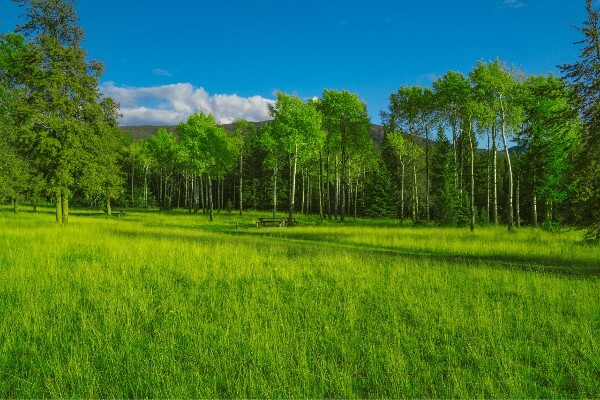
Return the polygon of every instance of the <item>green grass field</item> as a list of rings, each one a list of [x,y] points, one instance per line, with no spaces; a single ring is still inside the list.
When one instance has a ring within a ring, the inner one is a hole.
[[[581,231],[556,234],[524,228],[510,234],[504,227],[481,228],[472,234],[468,229],[400,227],[393,221],[349,221],[344,225],[300,217],[301,225],[291,228],[255,228],[252,221],[269,213],[220,214],[212,224],[203,215],[130,211],[120,219],[75,212],[67,226],[55,225],[52,213],[16,213],[0,211],[0,397],[120,397],[367,398],[429,397],[600,398],[600,248],[581,245]]]

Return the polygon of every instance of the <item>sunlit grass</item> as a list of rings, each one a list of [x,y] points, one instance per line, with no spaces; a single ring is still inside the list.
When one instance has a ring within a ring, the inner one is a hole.
[[[597,397],[600,392],[600,286],[598,277],[599,250],[581,245],[578,231],[556,235],[524,228],[511,235],[502,228],[479,229],[474,235],[463,229],[399,228],[389,223],[354,222],[317,224],[306,219],[296,228],[255,228],[253,222],[260,213],[220,214],[212,224],[203,216],[178,211],[166,214],[129,211],[125,217],[72,215],[68,226],[54,225],[52,214],[0,214],[0,397],[345,397]],[[543,264],[532,271],[512,268],[513,264]],[[568,274],[573,269],[589,274]]]

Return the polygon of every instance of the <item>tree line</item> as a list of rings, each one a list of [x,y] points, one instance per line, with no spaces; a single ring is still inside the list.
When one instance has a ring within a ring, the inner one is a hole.
[[[26,9],[27,22],[0,39],[0,154],[4,161],[0,170],[1,196],[12,201],[16,210],[19,202],[37,203],[51,199],[55,202],[57,222],[67,222],[69,202],[104,208],[110,214],[112,205],[133,207],[186,208],[191,212],[205,212],[211,220],[215,211],[242,212],[246,208],[291,214],[299,212],[342,221],[351,217],[396,217],[402,222],[474,227],[478,224],[504,224],[508,227],[562,222],[590,227],[589,238],[597,240],[600,203],[597,77],[600,66],[600,47],[598,40],[598,14],[587,0],[588,19],[581,28],[583,49],[579,62],[563,66],[564,78],[548,75],[527,75],[499,60],[478,63],[467,75],[451,71],[434,81],[432,87],[404,86],[390,95],[388,109],[382,112],[383,138],[375,141],[365,102],[349,91],[325,90],[320,97],[306,101],[281,92],[269,111],[273,120],[260,125],[238,120],[230,132],[219,126],[211,115],[194,114],[171,131],[162,128],[145,140],[135,140],[122,134],[117,123],[119,105],[99,92],[98,81],[104,69],[99,61],[89,61],[81,45],[83,36],[72,1],[15,0]]]

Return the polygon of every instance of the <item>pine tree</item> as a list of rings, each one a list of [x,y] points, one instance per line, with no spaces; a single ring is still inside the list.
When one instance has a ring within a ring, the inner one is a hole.
[[[72,0],[15,0],[19,5],[25,8],[27,22],[17,28],[17,32],[22,32],[29,40],[30,47],[25,56],[20,58],[12,77],[13,84],[24,88],[21,102],[11,112],[14,126],[18,128],[18,151],[29,158],[43,175],[47,191],[55,197],[57,222],[68,222],[68,200],[83,170],[90,165],[86,151],[90,142],[102,147],[104,143],[100,138],[107,133],[106,118],[112,118],[109,124],[116,125],[114,107],[112,112],[103,107],[97,81],[104,70],[102,64],[96,61],[87,62],[87,55],[81,45],[83,30],[77,25],[78,17]],[[109,135],[117,135],[116,130],[111,130]]]
[[[377,162],[376,167],[371,170],[367,178],[365,190],[365,195],[368,200],[365,205],[365,216],[373,218],[393,218],[397,216],[399,203],[397,195],[398,189],[393,180],[383,160],[380,157]]]
[[[434,221],[441,225],[448,226],[456,226],[460,219],[458,190],[455,185],[455,180],[454,157],[451,143],[445,135],[441,126],[438,131],[437,142],[434,148],[433,154],[431,162],[432,178],[432,216]]]
[[[561,69],[566,79],[574,89],[579,99],[579,106],[585,126],[582,138],[582,145],[576,159],[575,194],[575,205],[580,210],[578,222],[590,228],[587,237],[590,241],[600,243],[600,179],[600,12],[594,9],[592,0],[587,0],[587,8],[588,18],[579,29],[583,36],[582,40],[575,44],[582,45],[579,60],[573,64],[563,65]]]

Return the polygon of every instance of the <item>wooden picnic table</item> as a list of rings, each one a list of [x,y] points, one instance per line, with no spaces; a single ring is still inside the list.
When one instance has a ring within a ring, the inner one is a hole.
[[[286,216],[285,218],[258,218],[258,221],[256,221],[256,226],[259,227],[264,227],[270,225],[278,226],[281,227],[285,227],[289,225],[289,220]],[[294,218],[292,218],[292,225],[295,225],[299,222]]]

